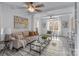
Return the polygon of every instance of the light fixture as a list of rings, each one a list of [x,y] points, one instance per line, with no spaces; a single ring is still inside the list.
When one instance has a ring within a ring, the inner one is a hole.
[[[30,6],[28,9],[29,12],[34,12],[35,11],[34,7]]]

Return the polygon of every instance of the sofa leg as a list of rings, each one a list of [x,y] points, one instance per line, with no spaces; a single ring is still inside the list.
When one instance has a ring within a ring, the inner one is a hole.
[[[20,48],[16,49],[18,48],[13,48],[13,50],[18,51],[20,50]]]
[[[19,49],[16,49],[16,51],[19,51]]]

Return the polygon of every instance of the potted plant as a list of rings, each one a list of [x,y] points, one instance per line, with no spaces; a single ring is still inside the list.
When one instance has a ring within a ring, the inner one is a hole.
[[[48,37],[48,35],[44,35],[43,34],[42,39],[47,39]]]
[[[47,31],[47,34],[52,34],[52,31]]]

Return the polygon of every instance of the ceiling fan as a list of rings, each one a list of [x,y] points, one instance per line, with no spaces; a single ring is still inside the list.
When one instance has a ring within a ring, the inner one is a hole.
[[[35,4],[35,2],[25,2],[25,8],[30,12],[36,12],[34,11],[39,12],[43,11],[39,8],[44,7],[44,5],[42,4]]]

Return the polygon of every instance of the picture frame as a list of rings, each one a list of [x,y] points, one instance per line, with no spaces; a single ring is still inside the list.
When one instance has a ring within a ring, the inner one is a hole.
[[[14,28],[19,29],[24,28],[28,28],[28,18],[24,18],[19,16],[14,16]]]

